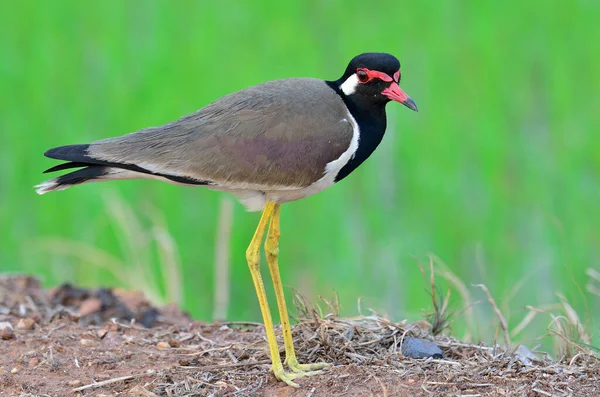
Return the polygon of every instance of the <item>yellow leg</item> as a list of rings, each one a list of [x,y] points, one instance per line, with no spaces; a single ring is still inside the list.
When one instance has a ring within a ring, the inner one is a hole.
[[[256,291],[263,319],[272,362],[272,370],[277,379],[284,381],[287,384],[294,387],[300,387],[292,381],[300,375],[293,373],[284,373],[283,366],[280,357],[270,311],[268,304],[264,286],[260,272],[260,246],[267,226],[275,208],[276,204],[271,202],[267,202],[253,238],[246,252],[246,256]]]
[[[298,376],[307,376],[319,374],[324,372],[319,370],[327,367],[331,365],[326,363],[306,364],[299,364],[296,357],[288,314],[282,285],[279,271],[278,260],[279,249],[278,244],[280,233],[280,204],[275,204],[273,210],[268,233],[265,243],[265,251],[275,291],[281,322],[286,355],[286,363],[290,369]]]

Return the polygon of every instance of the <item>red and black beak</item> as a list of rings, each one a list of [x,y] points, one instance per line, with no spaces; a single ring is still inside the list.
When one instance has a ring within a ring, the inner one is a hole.
[[[399,86],[397,82],[392,82],[388,88],[384,89],[381,93],[389,98],[389,99],[400,103],[412,110],[418,112],[418,109],[415,103]]]

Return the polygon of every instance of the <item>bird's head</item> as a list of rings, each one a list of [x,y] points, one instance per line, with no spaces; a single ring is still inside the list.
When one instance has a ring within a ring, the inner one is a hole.
[[[384,104],[390,101],[396,101],[415,111],[418,111],[417,107],[413,100],[398,86],[401,78],[400,63],[396,57],[386,53],[364,53],[353,58],[349,64],[343,76],[338,80],[339,88],[344,95],[350,98],[363,99],[373,102],[378,102]]]

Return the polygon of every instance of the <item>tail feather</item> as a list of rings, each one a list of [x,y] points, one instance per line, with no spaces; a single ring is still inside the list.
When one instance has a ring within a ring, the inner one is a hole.
[[[88,154],[89,144],[76,144],[74,145],[69,145],[52,148],[48,150],[44,153],[44,156],[55,159],[68,161],[73,162],[93,163],[92,158]]]
[[[101,179],[111,173],[111,168],[109,167],[94,165],[88,165],[83,168],[41,183],[35,186],[37,194],[42,194],[54,191],[63,190],[74,185]],[[54,167],[56,171],[67,168],[78,167],[73,163],[67,163]],[[60,169],[59,167],[61,166],[66,166]]]
[[[47,170],[44,172],[52,172],[72,168],[89,166],[93,165],[120,168],[132,171],[144,173],[151,173],[147,170],[134,164],[118,163],[107,161],[92,157],[88,154],[89,144],[76,144],[57,147],[48,150],[43,154],[47,157],[55,159],[67,161],[68,163],[58,165]]]
[[[90,166],[90,163],[78,162],[66,162],[68,163],[63,163],[50,168],[44,171],[43,173],[48,173],[60,171],[68,169],[76,168],[80,168],[88,166]]]
[[[50,149],[43,154],[47,157],[67,161],[63,163],[47,169],[44,173],[59,171],[75,168],[82,168],[80,169],[41,183],[35,187],[38,194],[42,194],[53,191],[63,190],[71,186],[94,181],[123,179],[150,178],[162,180],[167,182],[185,185],[206,185],[211,182],[198,180],[190,177],[153,172],[134,164],[119,163],[111,162],[92,157],[88,154],[89,144],[78,144],[57,147]]]

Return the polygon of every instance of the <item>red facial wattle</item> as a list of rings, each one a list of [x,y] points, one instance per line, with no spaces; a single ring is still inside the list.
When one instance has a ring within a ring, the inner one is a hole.
[[[360,68],[356,70],[358,71],[356,72],[365,72],[368,77],[368,79],[360,82],[364,84],[369,82],[374,79],[379,79],[386,82],[391,82],[393,81],[391,77],[387,74],[376,70],[372,70],[364,68]]]
[[[385,82],[391,82],[390,86],[383,90],[380,94],[387,96],[390,100],[398,102],[404,105],[414,111],[419,111],[414,101],[400,88],[398,84],[400,77],[400,70],[396,71],[393,76],[393,78],[387,74],[376,70],[372,70],[365,68],[359,68],[356,73],[363,72],[367,75],[367,80],[359,80],[360,83],[365,84],[374,79],[378,79]]]

